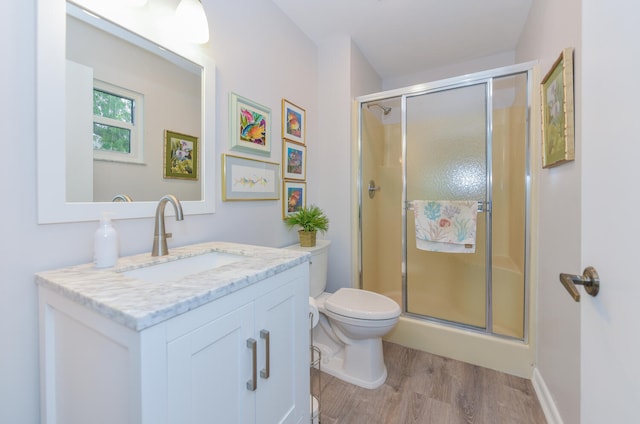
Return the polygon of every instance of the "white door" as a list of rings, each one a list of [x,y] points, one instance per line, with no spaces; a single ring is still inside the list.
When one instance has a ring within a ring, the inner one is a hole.
[[[581,247],[583,268],[590,265],[598,270],[601,281],[600,294],[591,298],[581,288],[581,423],[639,423],[638,407],[640,402],[640,280],[637,267],[640,263],[640,189],[640,84],[638,73],[640,66],[640,29],[635,18],[640,14],[640,3],[623,0],[604,2],[597,0],[583,0],[582,55],[582,155],[582,228]]]

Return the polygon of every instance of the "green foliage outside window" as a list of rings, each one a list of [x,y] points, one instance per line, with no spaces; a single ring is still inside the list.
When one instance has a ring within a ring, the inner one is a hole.
[[[94,137],[94,150],[102,150],[126,153],[130,153],[131,147],[130,143],[131,133],[129,129],[123,128],[115,127],[94,122],[93,139]]]
[[[132,113],[134,104],[133,100],[119,96],[106,92],[100,90],[94,89],[94,115],[129,123],[133,123]]]
[[[94,97],[93,101],[94,111],[94,115],[133,125],[133,117],[134,101],[130,99],[99,90],[93,89]],[[129,129],[103,123],[94,122],[93,144],[94,150],[101,150],[128,153],[131,151],[131,132]]]

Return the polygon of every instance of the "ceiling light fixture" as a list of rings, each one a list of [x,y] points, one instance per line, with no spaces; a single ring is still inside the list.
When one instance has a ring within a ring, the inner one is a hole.
[[[106,2],[106,1],[103,3],[111,3],[112,5],[116,5],[130,7],[141,7],[145,6],[148,2],[148,0],[111,0],[110,2]]]
[[[194,43],[203,44],[209,42],[209,28],[207,18],[204,9],[200,0],[181,0],[181,1],[176,9],[176,15],[179,25],[178,29],[186,39]]]

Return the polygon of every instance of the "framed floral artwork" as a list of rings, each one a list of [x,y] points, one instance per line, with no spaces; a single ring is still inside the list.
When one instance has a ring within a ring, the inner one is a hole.
[[[283,219],[284,219],[291,214],[306,206],[306,183],[297,181],[287,181],[285,180],[283,184]]]
[[[553,167],[569,161],[574,160],[574,109],[573,48],[565,48],[541,82],[542,148],[542,164],[543,168]]]
[[[230,97],[230,149],[265,155],[270,155],[271,151],[271,109],[231,92]]]
[[[306,113],[304,109],[292,103],[286,99],[282,99],[282,136],[283,138],[305,145],[306,121]]]
[[[165,129],[163,170],[163,176],[167,179],[177,179],[198,180],[198,164],[199,146],[197,137],[166,130]]]
[[[282,155],[283,153],[283,179],[306,180],[306,146],[286,140],[283,140]]]

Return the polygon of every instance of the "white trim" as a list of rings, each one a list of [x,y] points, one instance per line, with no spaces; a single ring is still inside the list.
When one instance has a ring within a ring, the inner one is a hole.
[[[548,424],[564,424],[551,394],[548,389],[537,367],[535,367],[533,371],[532,382],[534,388]]]
[[[60,107],[60,99],[65,99],[66,79],[65,37],[66,13],[67,2],[63,0],[36,0],[36,9],[36,106],[38,224],[69,222],[94,221],[104,212],[114,213],[114,219],[130,219],[154,217],[158,201],[114,202],[67,202],[65,181],[66,161],[63,147],[65,140],[65,124],[66,110]],[[200,46],[169,38],[172,32],[158,29],[152,38],[148,36],[144,39],[158,41],[166,51],[172,51],[186,59],[186,63],[196,64],[201,69],[202,77],[201,97],[203,102],[201,112],[202,140],[200,152],[201,162],[200,174],[202,201],[182,201],[184,215],[207,214],[215,213],[216,185],[218,181],[215,157],[215,66],[213,61]],[[155,10],[150,3],[132,20],[133,32],[153,20]],[[132,10],[126,8],[127,14],[133,14]],[[75,1],[88,4],[89,0]]]

